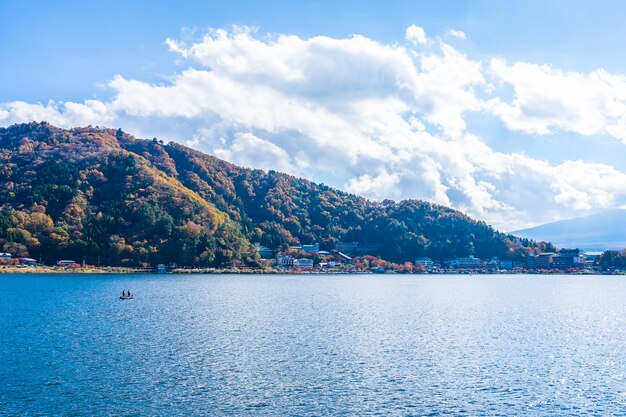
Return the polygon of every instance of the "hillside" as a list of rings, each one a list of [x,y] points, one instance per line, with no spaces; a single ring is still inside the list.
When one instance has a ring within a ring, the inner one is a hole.
[[[42,122],[0,127],[0,248],[5,251],[47,259],[71,258],[93,262],[97,259],[104,264],[167,263],[174,262],[180,265],[220,265],[228,261],[256,262],[256,254],[250,243],[258,243],[273,248],[291,244],[319,242],[322,249],[331,249],[340,241],[370,243],[376,246],[375,254],[392,261],[409,261],[424,255],[439,259],[470,254],[481,257],[519,258],[536,249],[533,242],[516,240],[454,210],[418,200],[373,202],[326,186],[272,171],[267,172],[242,168],[176,143],[138,139],[120,130],[87,127],[64,130]]]
[[[515,235],[537,240],[548,240],[560,247],[575,247],[585,250],[600,251],[612,249],[622,249],[626,247],[626,209],[617,209],[582,217],[554,222],[514,232]]]

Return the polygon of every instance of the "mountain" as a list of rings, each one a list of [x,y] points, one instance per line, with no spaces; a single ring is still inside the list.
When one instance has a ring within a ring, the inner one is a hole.
[[[626,248],[626,209],[616,209],[587,216],[549,223],[531,228],[512,232],[513,234],[535,240],[549,240],[557,246],[565,248],[578,248],[591,251],[600,251],[612,249],[621,249]]]
[[[138,139],[120,130],[88,127],[65,130],[43,122],[15,125],[0,129],[0,250],[47,259],[69,258],[112,265],[174,262],[180,265],[219,265],[233,261],[254,264],[259,259],[251,243],[277,248],[291,244],[320,242],[321,249],[331,250],[340,241],[370,244],[371,253],[392,261],[412,261],[418,256],[430,256],[437,259],[472,254],[479,257],[519,258],[541,249],[532,241],[515,239],[450,208],[416,200],[375,202],[319,184],[277,172],[246,169],[173,142]]]

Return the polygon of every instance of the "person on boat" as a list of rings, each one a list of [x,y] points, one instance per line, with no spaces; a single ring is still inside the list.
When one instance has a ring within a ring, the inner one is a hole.
[[[129,298],[132,297],[130,289],[127,290],[127,295]]]
[[[126,293],[124,289],[122,292],[122,297],[125,298],[126,297]]]

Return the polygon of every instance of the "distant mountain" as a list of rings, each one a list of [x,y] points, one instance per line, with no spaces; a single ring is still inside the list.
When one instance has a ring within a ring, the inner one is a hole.
[[[593,250],[602,251],[612,249],[621,249],[626,248],[626,209],[616,209],[592,215],[549,223],[531,228],[512,232],[512,234],[535,240],[544,240],[549,241],[559,247],[566,248],[572,248],[577,247],[584,250]]]
[[[430,256],[438,259],[473,254],[478,257],[519,258],[537,249],[534,242],[517,240],[450,208],[415,200],[375,202],[325,186],[277,172],[245,169],[173,142],[138,139],[120,130],[87,127],[67,130],[42,122],[16,125],[0,129],[0,250],[47,259],[68,258],[106,264],[168,263],[175,262],[180,265],[221,265],[234,260],[254,264],[259,259],[251,243],[277,248],[292,244],[320,242],[321,249],[332,250],[337,242],[359,242],[368,244],[373,254],[392,261],[412,261],[418,256]]]

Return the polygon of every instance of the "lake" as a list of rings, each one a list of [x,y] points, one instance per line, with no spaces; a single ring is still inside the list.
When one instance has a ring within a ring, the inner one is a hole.
[[[228,416],[469,415],[626,415],[626,278],[605,276],[530,276],[284,275],[0,275],[0,415],[17,416]],[[119,300],[122,289],[132,289],[135,300]]]

